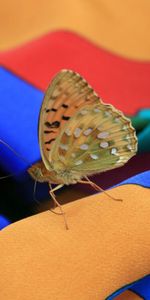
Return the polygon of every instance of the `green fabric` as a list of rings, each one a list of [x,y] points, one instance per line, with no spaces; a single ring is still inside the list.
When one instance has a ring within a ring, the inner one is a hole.
[[[144,152],[149,152],[150,150],[150,108],[146,108],[148,109],[144,109],[138,112],[137,115],[128,118],[132,119],[131,120],[133,126],[136,130],[137,135],[138,139],[138,151],[139,153]]]

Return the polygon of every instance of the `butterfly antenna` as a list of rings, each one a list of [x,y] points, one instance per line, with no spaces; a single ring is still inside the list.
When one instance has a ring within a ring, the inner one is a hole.
[[[1,180],[5,179],[10,178],[18,174],[20,174],[20,171],[16,172],[5,176],[0,177],[0,181]]]
[[[36,195],[37,182],[35,179],[34,183],[33,194],[33,200],[38,204],[42,204],[37,200]]]
[[[28,160],[23,157],[22,156],[22,155],[12,148],[9,144],[4,141],[0,139],[0,143],[7,147],[10,151],[11,151],[19,158],[26,163],[31,167],[32,167],[32,165]],[[40,204],[40,203],[36,198],[36,193],[37,181],[35,181],[34,185],[33,194],[33,198],[36,203]],[[0,177],[0,181],[2,179],[6,179],[14,176],[21,173],[20,172],[19,170],[18,172],[12,173],[12,174]]]
[[[12,148],[9,144],[4,141],[0,139],[0,143],[7,147],[10,151],[12,151],[15,155],[21,159],[23,160],[21,161],[25,161],[24,162],[29,164],[31,167],[32,165],[28,160],[23,157],[22,156],[22,155]]]
[[[86,176],[85,175],[86,181],[82,180],[78,181],[81,183],[88,184],[92,186],[96,191],[100,191],[107,195],[110,199],[111,197],[111,200],[120,201],[124,201],[121,199],[113,197],[107,192],[99,186],[93,182]]]

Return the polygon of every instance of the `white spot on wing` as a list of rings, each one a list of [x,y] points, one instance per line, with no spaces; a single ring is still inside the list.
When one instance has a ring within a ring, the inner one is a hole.
[[[83,161],[81,160],[79,160],[75,162],[76,167],[77,166],[83,163]]]
[[[115,117],[115,122],[118,123],[120,123],[120,118],[118,116],[116,119]]]
[[[130,135],[128,135],[124,138],[127,140],[131,139],[130,138]]]
[[[106,110],[104,114],[106,115],[104,116],[110,117],[111,115],[111,113],[107,111]]]
[[[71,136],[71,130],[68,128],[66,128],[65,132],[67,136]]]
[[[90,157],[95,160],[99,158],[99,156],[95,154],[90,154]]]
[[[107,148],[109,146],[108,142],[101,142],[100,145],[101,148]]]
[[[89,112],[86,110],[81,110],[80,113],[81,115],[85,115]]]
[[[80,149],[83,150],[87,150],[89,146],[86,144],[82,144],[81,146],[80,144]]]
[[[82,133],[86,136],[87,136],[92,132],[92,128],[87,128],[89,129],[87,129]]]
[[[82,130],[80,128],[76,128],[74,132],[74,135],[76,138],[80,136]]]
[[[97,113],[101,112],[100,111],[100,109],[98,108],[94,108],[93,111]]]
[[[119,157],[119,159],[117,161],[117,163],[125,163],[127,160],[127,158],[123,156]]]
[[[68,149],[68,145],[64,144],[60,144],[60,146],[59,147],[63,150],[67,151]]]
[[[111,154],[114,155],[118,154],[117,153],[117,149],[116,148],[112,148],[111,150]]]
[[[97,138],[101,139],[106,138],[110,135],[109,134],[108,132],[102,132],[98,134],[97,137]]]
[[[132,150],[132,146],[129,144],[128,146],[127,144],[127,149],[130,150]]]
[[[129,126],[125,125],[121,128],[124,130],[128,129],[128,127]]]

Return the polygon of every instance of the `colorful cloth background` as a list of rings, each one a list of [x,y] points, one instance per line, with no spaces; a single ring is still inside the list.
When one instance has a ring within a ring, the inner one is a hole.
[[[128,184],[132,184],[132,189],[128,196],[139,201],[137,189],[141,188],[142,208],[147,206],[150,184],[150,64],[149,15],[150,4],[146,1],[127,1],[123,3],[118,0],[114,1],[84,1],[78,0],[73,3],[68,0],[58,1],[27,1],[23,3],[13,0],[8,6],[6,2],[1,5],[0,18],[0,32],[1,36],[0,47],[0,84],[1,100],[0,111],[0,139],[7,143],[26,160],[22,160],[2,144],[0,146],[0,159],[1,175],[15,174],[13,179],[0,180],[1,194],[0,209],[1,207],[0,225],[1,229],[6,227],[2,235],[2,260],[7,264],[6,254],[19,255],[20,251],[12,249],[15,242],[19,246],[18,234],[22,225],[28,227],[37,216],[23,220],[22,219],[35,213],[49,208],[48,191],[46,185],[39,185],[36,194],[37,199],[42,201],[41,207],[35,207],[33,199],[33,182],[27,174],[26,170],[30,164],[40,159],[40,155],[37,134],[38,116],[45,89],[54,75],[62,68],[68,68],[78,72],[84,76],[106,103],[110,103],[130,117],[133,125],[137,132],[139,146],[137,155],[123,167],[94,177],[93,180],[102,187],[106,189],[117,185],[120,193],[123,186],[123,198],[127,195]],[[150,248],[150,243],[147,226],[141,239],[145,250],[145,257],[141,259],[136,254],[136,250],[143,256],[142,245],[138,237],[138,229],[134,230],[134,222],[130,222],[131,228],[126,227],[126,231],[134,233],[131,239],[135,238],[137,245],[133,243],[134,257],[137,267],[133,268],[130,255],[125,272],[125,266],[117,261],[119,273],[116,278],[112,276],[113,272],[108,268],[107,275],[98,274],[104,281],[106,293],[98,293],[98,298],[95,293],[97,286],[93,286],[94,298],[90,298],[90,294],[84,290],[84,295],[79,299],[105,299],[125,299],[150,299],[150,288],[148,255]],[[64,203],[93,194],[92,189],[78,185],[74,187],[67,187],[58,194],[58,198]],[[14,290],[10,287],[9,281],[13,275],[12,263],[21,273],[20,264],[9,261],[10,272],[4,271],[2,278],[6,283],[0,297],[7,299],[15,298],[15,291],[22,291],[16,283]],[[64,295],[58,298],[59,292],[53,287],[56,293],[50,298],[49,294],[41,294],[40,299],[71,299]],[[109,225],[109,207],[106,207],[106,221]],[[34,226],[29,238],[37,238]],[[8,244],[14,229],[16,239]],[[27,252],[26,260],[34,256],[32,245],[29,257]],[[124,246],[129,240],[125,234],[122,238]],[[140,228],[145,215],[143,211],[143,220],[138,219],[137,223]],[[52,228],[51,233],[57,236],[57,228]],[[126,216],[130,215],[130,205],[125,211]],[[113,284],[108,289],[106,278]],[[22,221],[7,227],[5,226],[18,220]],[[42,221],[39,216],[39,236]],[[122,245],[124,254],[128,257],[127,250]],[[120,253],[122,248],[119,248],[118,258],[123,259]],[[112,240],[110,248],[114,249],[114,240]],[[138,206],[138,216],[140,216],[140,206]],[[29,240],[25,233],[24,241]],[[131,212],[134,206],[131,200]],[[37,295],[35,294],[31,299],[36,299]],[[5,270],[3,262],[1,270]],[[101,226],[100,220],[96,227]],[[52,249],[46,248],[50,253]],[[103,263],[106,270],[107,264]],[[90,223],[86,225],[88,230]],[[113,217],[111,223],[115,222]],[[84,265],[82,260],[80,266]],[[97,200],[96,195],[93,201]],[[27,293],[26,298],[30,299]],[[96,243],[93,238],[92,243]],[[131,275],[132,267],[134,271]],[[28,272],[32,271],[29,267]]]

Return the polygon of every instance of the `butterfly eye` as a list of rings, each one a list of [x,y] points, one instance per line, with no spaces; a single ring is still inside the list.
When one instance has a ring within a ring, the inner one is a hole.
[[[39,178],[43,176],[41,169],[37,167],[34,171],[35,176],[38,178]]]
[[[41,181],[41,178],[43,178],[43,174],[41,168],[37,167],[36,164],[32,166],[28,169],[29,174],[31,175],[33,179],[37,181]]]

